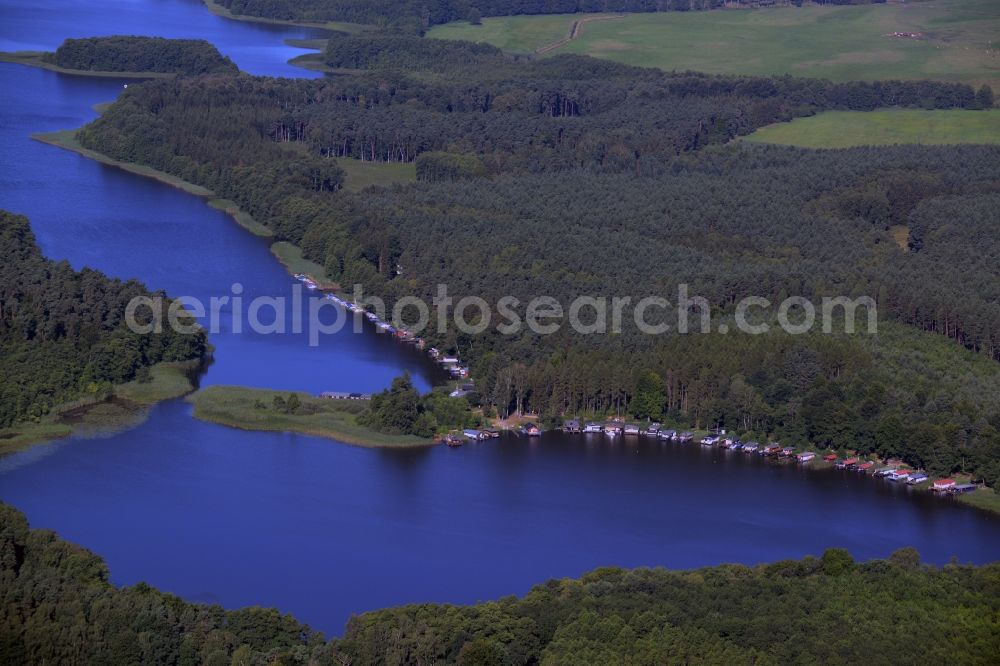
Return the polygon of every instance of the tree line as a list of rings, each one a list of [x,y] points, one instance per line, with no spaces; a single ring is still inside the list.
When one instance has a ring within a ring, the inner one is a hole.
[[[43,258],[26,218],[0,210],[0,347],[4,351],[0,355],[0,428],[42,417],[55,406],[86,396],[100,396],[109,392],[111,385],[133,380],[145,369],[159,362],[199,359],[207,352],[206,333],[178,334],[166,325],[161,333],[139,334],[127,328],[124,316],[128,302],[138,296],[165,296],[152,293],[135,280],[123,282],[87,268],[77,272],[66,262]],[[136,313],[138,323],[150,323],[153,313],[141,310]],[[164,298],[164,310],[169,306],[169,299]]]
[[[30,529],[23,513],[0,503],[0,662],[14,664],[88,663],[228,666],[247,664],[357,665],[430,663],[499,666],[685,662],[713,664],[856,663],[912,663],[929,660],[958,664],[989,664],[1000,648],[994,620],[1000,608],[1000,564],[924,566],[914,548],[899,549],[887,559],[856,563],[847,551],[832,548],[819,556],[748,567],[732,564],[689,571],[601,568],[576,579],[551,580],[535,587],[526,595],[467,606],[436,604],[401,606],[352,617],[342,638],[329,639],[275,609],[254,607],[227,611],[218,606],[189,603],[144,584],[118,588],[110,583],[107,565],[100,557],[45,530]]]
[[[193,39],[169,39],[157,37],[133,36],[109,36],[65,40],[47,59],[62,68],[91,71],[175,73],[189,75],[216,73],[235,74],[239,69],[229,58],[224,56],[209,41]]]
[[[376,1],[368,0],[217,0],[218,4],[239,15],[285,20],[316,21],[339,21],[365,24],[420,34],[431,26],[458,20],[476,21],[480,17],[551,14],[594,13],[632,13],[711,10],[725,6],[739,5],[751,7],[767,4],[759,0],[648,0],[380,0]],[[877,4],[886,0],[827,0],[826,4]],[[792,5],[801,6],[803,0],[791,0]]]
[[[431,437],[443,431],[473,427],[479,425],[479,419],[471,413],[468,401],[464,398],[451,398],[445,391],[437,390],[421,396],[407,373],[394,379],[390,387],[372,396],[371,404],[358,418],[358,423],[378,431],[390,434],[409,434],[421,437]]]

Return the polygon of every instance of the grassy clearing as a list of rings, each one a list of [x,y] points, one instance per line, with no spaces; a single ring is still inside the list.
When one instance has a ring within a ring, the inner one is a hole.
[[[575,15],[557,15],[548,15],[501,17],[483,19],[482,25],[474,26],[465,21],[460,21],[433,27],[428,33],[428,37],[443,39],[458,39],[489,43],[497,46],[508,52],[523,53],[531,53],[543,46],[568,37],[573,21],[583,17],[600,16],[599,14]]]
[[[363,162],[359,160],[342,158],[337,160],[337,165],[345,171],[345,180],[344,189],[350,191],[359,191],[373,185],[386,186],[398,183],[406,183],[415,182],[416,178],[415,163],[397,163]]]
[[[909,244],[908,246],[910,232],[909,227],[904,225],[893,225],[889,230],[890,235],[903,252],[909,252]]]
[[[348,33],[353,33],[371,29],[368,25],[331,21],[322,22],[296,21],[255,17],[234,14],[228,9],[211,0],[203,0],[206,7],[213,14],[229,19],[255,23],[263,23],[277,25],[309,27]]]
[[[146,418],[149,406],[160,401],[183,396],[194,390],[191,375],[199,365],[198,361],[175,363],[161,363],[151,368],[151,381],[141,383],[136,381],[114,386],[112,397],[104,401],[86,397],[58,407],[38,422],[21,424],[14,427],[0,430],[0,455],[12,453],[38,443],[66,437],[75,434],[94,436],[116,432],[139,424]]]
[[[626,15],[623,19],[588,23],[577,38],[549,54],[580,53],[634,65],[725,74],[764,75],[782,74],[826,78],[836,81],[888,79],[932,79],[978,84],[987,83],[1000,90],[1000,15],[995,0],[937,0],[926,2],[888,5],[788,7]],[[529,52],[564,37],[573,21],[584,15],[551,15],[487,18],[480,27],[458,22],[431,29],[429,37],[490,42],[508,51]],[[891,32],[924,32],[923,39],[886,37]]]
[[[867,112],[832,111],[763,127],[742,140],[752,142],[791,145],[809,148],[843,148],[870,145],[914,144],[1000,144],[1000,109],[986,111],[890,109]]]
[[[388,435],[371,430],[357,424],[357,415],[367,407],[367,401],[336,401],[314,397],[304,393],[296,393],[302,404],[296,414],[287,414],[275,409],[272,404],[276,395],[287,400],[288,392],[232,386],[212,386],[197,392],[187,399],[194,405],[194,416],[202,420],[246,430],[294,432],[324,437],[350,444],[369,447],[413,447],[433,444],[433,440],[406,435]]]
[[[41,68],[63,74],[75,76],[147,79],[156,78],[167,78],[177,76],[173,73],[151,72],[95,71],[63,68],[42,59],[49,52],[32,51],[21,51],[17,52],[0,52],[0,62],[8,62]]]

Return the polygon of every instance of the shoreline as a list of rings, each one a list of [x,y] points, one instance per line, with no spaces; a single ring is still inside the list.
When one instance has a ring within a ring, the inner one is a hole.
[[[64,130],[59,132],[32,134],[34,139],[72,151],[110,166],[114,166],[138,175],[150,177],[206,199],[210,206],[227,213],[237,224],[258,237],[273,238],[273,234],[268,228],[254,220],[234,202],[218,198],[212,191],[161,171],[144,166],[120,161],[81,146],[75,137],[76,130]],[[292,276],[298,273],[311,273],[324,288],[328,290],[333,283],[325,274],[315,275],[322,267],[301,257],[301,248],[286,242],[275,242],[270,245],[271,252]],[[1000,497],[993,488],[985,488],[965,496],[957,496],[956,500],[968,506],[1000,515]],[[347,433],[332,434],[328,429],[311,430],[301,425],[286,431],[329,438],[353,445],[374,447],[385,446],[392,448],[393,444],[374,444],[366,436]],[[203,414],[199,416],[196,409],[196,418],[246,430],[285,430],[281,428],[259,428],[249,427],[243,422],[226,420],[225,415],[216,415],[217,420]],[[428,446],[431,442],[404,444],[404,446]]]
[[[152,379],[144,383],[136,380],[113,386],[110,395],[99,397],[83,397],[54,407],[50,413],[35,423],[22,423],[0,430],[0,457],[26,450],[36,445],[81,434],[99,436],[122,431],[139,425],[148,418],[150,408],[160,402],[185,396],[197,390],[193,375],[207,362],[207,358],[177,362],[164,362],[149,367]]]
[[[226,214],[242,228],[253,235],[263,239],[274,239],[274,234],[270,229],[256,220],[233,201],[219,197],[212,190],[150,167],[118,160],[82,146],[75,137],[76,130],[62,130],[54,132],[31,134],[32,139],[76,153],[105,165],[115,167],[136,175],[147,177],[202,198],[209,206]],[[335,284],[326,274],[322,266],[301,257],[301,248],[285,241],[275,241],[268,246],[272,254],[292,277],[297,273],[310,273],[325,289]]]
[[[6,62],[44,69],[65,75],[102,78],[154,79],[159,78],[171,78],[178,75],[171,72],[140,72],[118,71],[95,71],[64,68],[44,60],[41,57],[52,52],[34,51],[6,52],[0,51],[0,62]]]
[[[224,7],[213,0],[203,0],[204,7],[212,14],[225,19],[254,23],[290,27],[295,27],[311,29],[318,29],[349,34],[364,31],[370,29],[369,25],[332,21],[301,21],[266,18],[232,13],[228,8]]]
[[[317,397],[305,392],[288,391],[238,386],[216,385],[196,391],[185,399],[194,406],[193,417],[199,420],[246,431],[281,432],[327,438],[338,443],[367,448],[420,448],[437,445],[436,440],[408,435],[390,435],[371,430],[356,423],[356,416],[368,406],[368,400],[339,400]],[[294,394],[301,403],[299,411],[292,413],[278,411],[274,403],[276,397],[284,400]]]

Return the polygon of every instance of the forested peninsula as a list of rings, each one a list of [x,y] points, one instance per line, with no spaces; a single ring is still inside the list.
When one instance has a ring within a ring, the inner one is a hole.
[[[532,589],[527,595],[467,606],[428,604],[396,607],[351,618],[342,637],[330,640],[275,609],[252,607],[236,610],[190,603],[144,584],[118,588],[110,583],[108,567],[100,557],[45,530],[30,529],[22,512],[0,503],[0,662],[27,665],[59,663],[228,665],[254,663],[313,665],[411,663],[500,665],[698,662],[706,664],[870,663],[914,663],[930,659],[955,664],[986,664],[1000,651],[995,619],[1000,609],[1000,564],[926,566],[913,549],[901,549],[885,560],[856,563],[846,550],[832,549],[816,556],[751,567],[733,564],[688,571],[602,568],[577,579],[551,580]]]
[[[829,109],[868,110],[881,107],[980,108],[993,104],[990,89],[923,81],[832,84],[812,79],[731,77],[668,73],[574,56],[525,61],[483,45],[375,33],[331,38],[327,63],[355,74],[321,81],[232,76],[149,82],[125,91],[103,116],[78,132],[81,145],[125,162],[149,165],[205,187],[233,201],[345,286],[356,283],[392,302],[405,294],[431,298],[436,284],[446,283],[456,297],[553,296],[563,302],[614,287],[616,296],[674,295],[682,282],[725,318],[742,297],[870,296],[877,300],[882,325],[878,335],[643,335],[627,322],[621,336],[501,335],[491,328],[474,338],[452,329],[427,341],[470,362],[484,413],[534,412],[545,419],[584,414],[620,414],[699,427],[724,427],[748,436],[897,457],[937,475],[963,471],[992,484],[1000,477],[1000,312],[992,214],[1000,200],[1000,148],[980,146],[902,147],[822,151],[728,143],[768,123]],[[338,159],[416,163],[419,184],[346,193]]]
[[[230,59],[224,56],[209,41],[193,39],[173,39],[139,36],[109,36],[65,40],[55,52],[21,52],[0,54],[0,59],[72,74],[112,74],[139,77],[174,75],[195,75],[215,73],[235,73],[239,70]]]
[[[193,388],[187,376],[209,351],[205,333],[201,328],[190,334],[178,333],[166,324],[159,333],[135,333],[125,325],[126,305],[136,296],[161,297],[164,322],[171,302],[164,294],[151,292],[134,280],[123,282],[87,268],[77,271],[66,262],[43,258],[26,217],[0,210],[0,344],[5,352],[0,357],[0,451],[38,440],[69,434],[74,424],[86,425],[85,412],[96,409],[102,418],[113,422],[132,415],[129,407],[185,393]],[[146,307],[135,312],[138,324],[152,323],[153,312]],[[180,322],[192,323],[184,313]]]

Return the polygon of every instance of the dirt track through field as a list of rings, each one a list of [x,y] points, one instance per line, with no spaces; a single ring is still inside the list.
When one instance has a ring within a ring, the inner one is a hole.
[[[541,55],[552,51],[565,45],[580,35],[584,24],[595,21],[618,19],[624,18],[624,15],[610,15],[606,16],[595,16],[574,20],[567,37],[535,49],[535,53]]]

